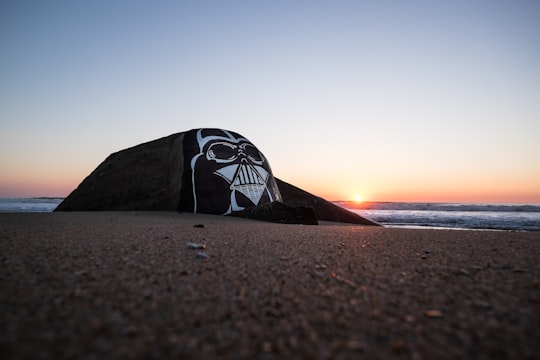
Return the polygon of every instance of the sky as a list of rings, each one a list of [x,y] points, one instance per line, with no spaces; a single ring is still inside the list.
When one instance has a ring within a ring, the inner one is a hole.
[[[161,137],[198,127],[215,127],[233,130],[250,139],[266,156],[276,177],[330,200],[352,200],[356,195],[371,201],[423,201],[540,203],[540,2],[535,0],[375,1],[279,1],[152,1],[3,0],[0,4],[0,197],[27,196],[66,196],[111,153]]]

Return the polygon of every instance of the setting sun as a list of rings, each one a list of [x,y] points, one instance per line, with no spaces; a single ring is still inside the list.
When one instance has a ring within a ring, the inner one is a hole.
[[[362,202],[363,199],[361,195],[355,195],[354,197],[354,201],[358,203]]]

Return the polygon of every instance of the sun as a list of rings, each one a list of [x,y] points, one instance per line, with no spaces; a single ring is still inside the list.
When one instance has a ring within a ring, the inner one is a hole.
[[[361,203],[363,201],[363,197],[362,196],[357,194],[357,195],[354,196],[354,201],[357,203]]]

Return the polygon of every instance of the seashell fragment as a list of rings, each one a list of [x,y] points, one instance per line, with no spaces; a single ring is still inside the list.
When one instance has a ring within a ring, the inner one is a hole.
[[[186,245],[188,249],[193,249],[202,250],[206,248],[206,245],[202,244],[194,243],[187,243]]]
[[[202,252],[198,252],[200,253],[197,253],[196,258],[201,259],[208,259],[209,257],[206,253]]]

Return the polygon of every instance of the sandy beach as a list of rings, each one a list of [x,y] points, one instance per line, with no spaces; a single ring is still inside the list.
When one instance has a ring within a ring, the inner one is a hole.
[[[393,358],[414,359],[534,359],[540,355],[540,232],[475,231],[399,229],[326,223],[316,226],[274,224],[236,218],[168,212],[71,212],[65,213],[0,213],[0,357],[6,359],[115,358],[270,359],[274,358],[301,359]],[[204,249],[188,248],[189,243],[205,245]]]

